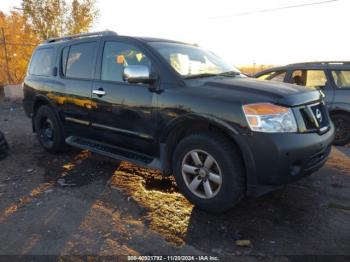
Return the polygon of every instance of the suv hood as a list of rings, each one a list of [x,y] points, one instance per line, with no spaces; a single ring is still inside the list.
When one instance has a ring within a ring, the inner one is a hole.
[[[320,91],[316,89],[312,89],[300,86],[284,83],[276,83],[278,82],[260,80],[252,78],[240,77],[226,77],[219,76],[215,77],[211,77],[199,79],[193,79],[185,81],[188,86],[196,88],[201,88],[200,92],[205,94],[210,93],[210,97],[221,97],[226,100],[227,99],[238,101],[245,103],[272,102],[283,105],[294,106],[314,102],[322,99],[322,95]]]

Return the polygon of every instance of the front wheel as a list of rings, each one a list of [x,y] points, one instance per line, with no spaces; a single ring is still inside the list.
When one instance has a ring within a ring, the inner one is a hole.
[[[336,114],[331,117],[335,126],[335,139],[333,143],[334,145],[341,146],[348,144],[350,141],[350,117],[349,115],[341,114]]]
[[[237,149],[231,141],[219,135],[213,134],[195,134],[187,137],[180,141],[174,152],[173,163],[173,169],[177,185],[181,191],[191,203],[204,210],[211,212],[222,212],[231,208],[241,200],[245,192],[245,180],[242,159]]]

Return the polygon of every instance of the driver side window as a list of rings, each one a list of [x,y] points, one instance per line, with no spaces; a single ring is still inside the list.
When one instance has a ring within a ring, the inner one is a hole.
[[[146,66],[151,69],[151,62],[149,58],[144,54],[136,47],[132,45],[120,42],[106,42],[104,48],[103,53],[101,73],[101,80],[109,81],[124,82],[122,74],[125,66],[134,65],[142,65]]]

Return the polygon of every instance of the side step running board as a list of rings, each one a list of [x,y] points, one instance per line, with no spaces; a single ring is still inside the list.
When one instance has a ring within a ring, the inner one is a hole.
[[[161,165],[159,159],[143,154],[138,153],[130,150],[114,146],[109,145],[93,140],[75,136],[69,136],[65,140],[68,145],[79,148],[88,150],[92,152],[106,156],[115,159],[130,162],[145,167],[157,169],[161,169]]]

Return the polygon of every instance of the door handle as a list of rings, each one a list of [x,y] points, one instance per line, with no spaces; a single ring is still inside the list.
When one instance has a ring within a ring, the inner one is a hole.
[[[96,89],[92,91],[92,93],[97,95],[98,96],[103,96],[107,93],[101,88],[97,89]]]

